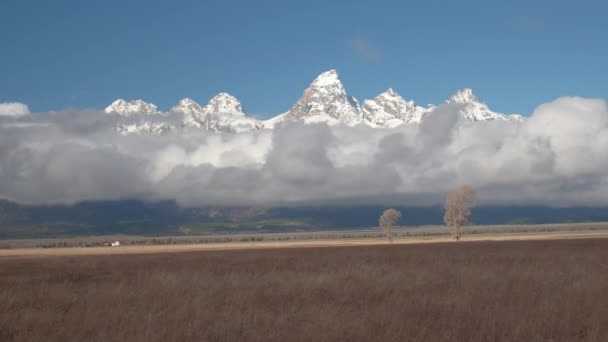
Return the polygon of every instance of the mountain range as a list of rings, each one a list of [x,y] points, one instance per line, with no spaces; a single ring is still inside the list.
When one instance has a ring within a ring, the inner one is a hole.
[[[216,132],[229,132],[238,133],[261,129],[271,129],[285,122],[314,123],[324,122],[330,125],[344,125],[348,126],[365,125],[372,127],[393,128],[401,125],[421,123],[427,113],[431,112],[437,106],[431,105],[425,107],[419,106],[412,100],[406,100],[391,88],[372,99],[364,100],[362,104],[355,98],[347,94],[336,70],[330,70],[319,75],[304,91],[300,99],[286,112],[266,120],[259,120],[249,116],[245,113],[239,100],[230,94],[223,92],[215,95],[204,107],[189,98],[182,99],[167,112],[162,112],[153,104],[138,100],[127,101],[123,99],[116,100],[105,109],[106,113],[117,114],[125,119],[118,124],[117,130],[123,134],[134,133],[144,133],[161,134],[185,128],[198,128]],[[463,118],[473,121],[500,120],[523,121],[523,116],[515,114],[509,115],[495,112],[477,98],[471,89],[465,88],[452,95],[444,103],[459,103],[459,113]]]

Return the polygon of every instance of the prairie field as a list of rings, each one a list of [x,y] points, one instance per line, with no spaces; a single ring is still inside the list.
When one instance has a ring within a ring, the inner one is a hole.
[[[116,255],[7,256],[0,258],[0,341],[608,341],[608,239],[576,239],[571,240],[515,241],[485,241],[367,246],[202,251]]]

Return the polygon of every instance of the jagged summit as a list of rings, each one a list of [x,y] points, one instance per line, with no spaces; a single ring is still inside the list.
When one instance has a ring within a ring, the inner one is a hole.
[[[389,88],[384,92],[379,94],[376,98],[402,98],[393,88]]]
[[[180,106],[187,106],[195,104],[199,105],[193,99],[189,98],[184,98],[180,100],[177,105]]]
[[[466,88],[459,90],[451,96],[446,101],[446,103],[460,103],[475,102],[479,102],[479,100],[477,96],[476,96],[471,88]]]
[[[311,86],[316,86],[320,87],[329,86],[337,84],[341,85],[341,81],[339,79],[339,75],[337,71],[333,69],[328,71],[327,71],[320,74],[311,84]]]
[[[339,123],[351,126],[361,123],[363,118],[359,103],[356,99],[348,95],[339,77],[338,73],[334,70],[330,70],[319,75],[305,90],[301,98],[292,107],[289,111],[281,116],[279,120],[273,120],[272,125],[282,121],[291,121],[307,123],[322,122],[326,122],[330,124],[335,124]]]
[[[388,88],[385,92],[380,95],[385,94],[388,96],[398,96],[397,92],[392,88]]]
[[[128,101],[122,99],[118,99],[103,110],[107,113],[112,113],[121,115],[126,116],[133,114],[159,114],[158,107],[153,104],[144,102],[143,100],[139,99]]]
[[[459,104],[461,108],[458,113],[464,118],[473,121],[485,121],[489,120],[512,121],[523,121],[523,116],[515,114],[508,115],[495,112],[489,109],[487,105],[479,100],[479,99],[470,88],[465,88],[458,91],[451,96],[446,101],[447,104]]]
[[[262,124],[257,120],[246,116],[238,99],[227,93],[220,93],[215,96],[203,107],[190,98],[185,98],[179,101],[175,106],[170,109],[169,113],[182,115],[180,124],[173,119],[169,122],[130,120],[118,123],[117,130],[123,134],[164,134],[172,131],[189,128],[205,129],[214,132],[243,132],[262,128]],[[116,112],[124,116],[147,113],[152,110],[156,113],[160,113],[155,106],[138,101],[126,102],[122,100],[117,100],[107,108],[105,112]]]
[[[225,114],[237,116],[245,116],[242,106],[239,100],[235,97],[225,92],[221,92],[213,97],[206,106],[202,109],[205,114]]]
[[[180,111],[184,113],[183,124],[186,127],[203,128],[215,132],[243,132],[262,128],[262,124],[257,120],[246,116],[241,104],[237,98],[225,92],[216,95],[203,107],[196,108],[192,103],[187,102],[192,110],[188,111]]]
[[[242,132],[264,128],[271,129],[283,122],[317,123],[324,122],[331,125],[338,124],[353,126],[362,124],[372,127],[391,128],[406,124],[415,124],[421,122],[428,113],[436,108],[432,103],[427,108],[419,106],[412,100],[405,100],[394,88],[389,88],[372,99],[367,99],[360,105],[358,101],[347,93],[337,71],[332,69],[317,76],[304,91],[300,99],[286,112],[262,122],[247,116],[239,100],[224,91],[212,97],[204,107],[187,97],[181,100],[168,112],[183,116],[169,119],[165,113],[159,112],[155,105],[139,100],[126,101],[122,99],[117,100],[104,110],[108,113],[116,113],[126,117],[132,114],[163,114],[153,119],[138,115],[133,117],[140,121],[134,125],[128,117],[121,121],[124,133],[155,133],[187,128],[205,129],[215,132]],[[521,115],[507,115],[494,112],[474,94],[471,88],[463,88],[452,95],[444,102],[448,105],[456,106],[460,116],[467,120],[474,121],[499,120],[524,121]]]
[[[373,127],[394,127],[403,124],[416,123],[420,122],[427,109],[417,106],[414,101],[407,101],[401,97],[398,93],[391,88],[370,100],[365,100],[362,107],[365,119],[365,123]]]
[[[202,112],[202,108],[198,103],[193,100],[189,98],[185,98],[181,100],[175,106],[171,108],[170,112],[176,113],[189,114],[193,114]]]
[[[241,103],[237,98],[227,93],[223,92],[216,95],[203,107],[193,100],[189,98],[185,98],[179,101],[177,105],[170,109],[171,112],[203,116],[214,114],[222,114],[236,116],[245,116]]]

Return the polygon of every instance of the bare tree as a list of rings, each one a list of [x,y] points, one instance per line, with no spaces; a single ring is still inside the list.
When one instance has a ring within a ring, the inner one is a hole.
[[[379,219],[379,226],[383,229],[385,234],[390,242],[394,241],[393,240],[393,235],[392,228],[401,217],[402,216],[400,212],[392,208],[385,210]]]
[[[453,237],[458,241],[462,235],[462,226],[470,222],[468,219],[471,214],[471,210],[475,206],[476,192],[471,185],[462,185],[447,194],[445,209],[444,221],[448,227]]]

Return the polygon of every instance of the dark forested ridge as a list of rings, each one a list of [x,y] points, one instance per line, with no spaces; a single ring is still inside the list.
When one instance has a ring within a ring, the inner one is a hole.
[[[376,227],[378,218],[386,206],[323,206],[260,208],[221,208],[217,207],[183,208],[172,201],[156,202],[145,202],[134,200],[100,202],[86,202],[73,205],[21,205],[5,201],[0,203],[0,238],[34,238],[113,234],[168,235],[245,232],[285,232]],[[554,208],[538,206],[480,206],[473,211],[472,222],[476,224],[523,224],[608,221],[608,208]],[[408,226],[434,225],[442,224],[443,210],[442,206],[422,207],[397,207],[405,215],[400,224]]]

